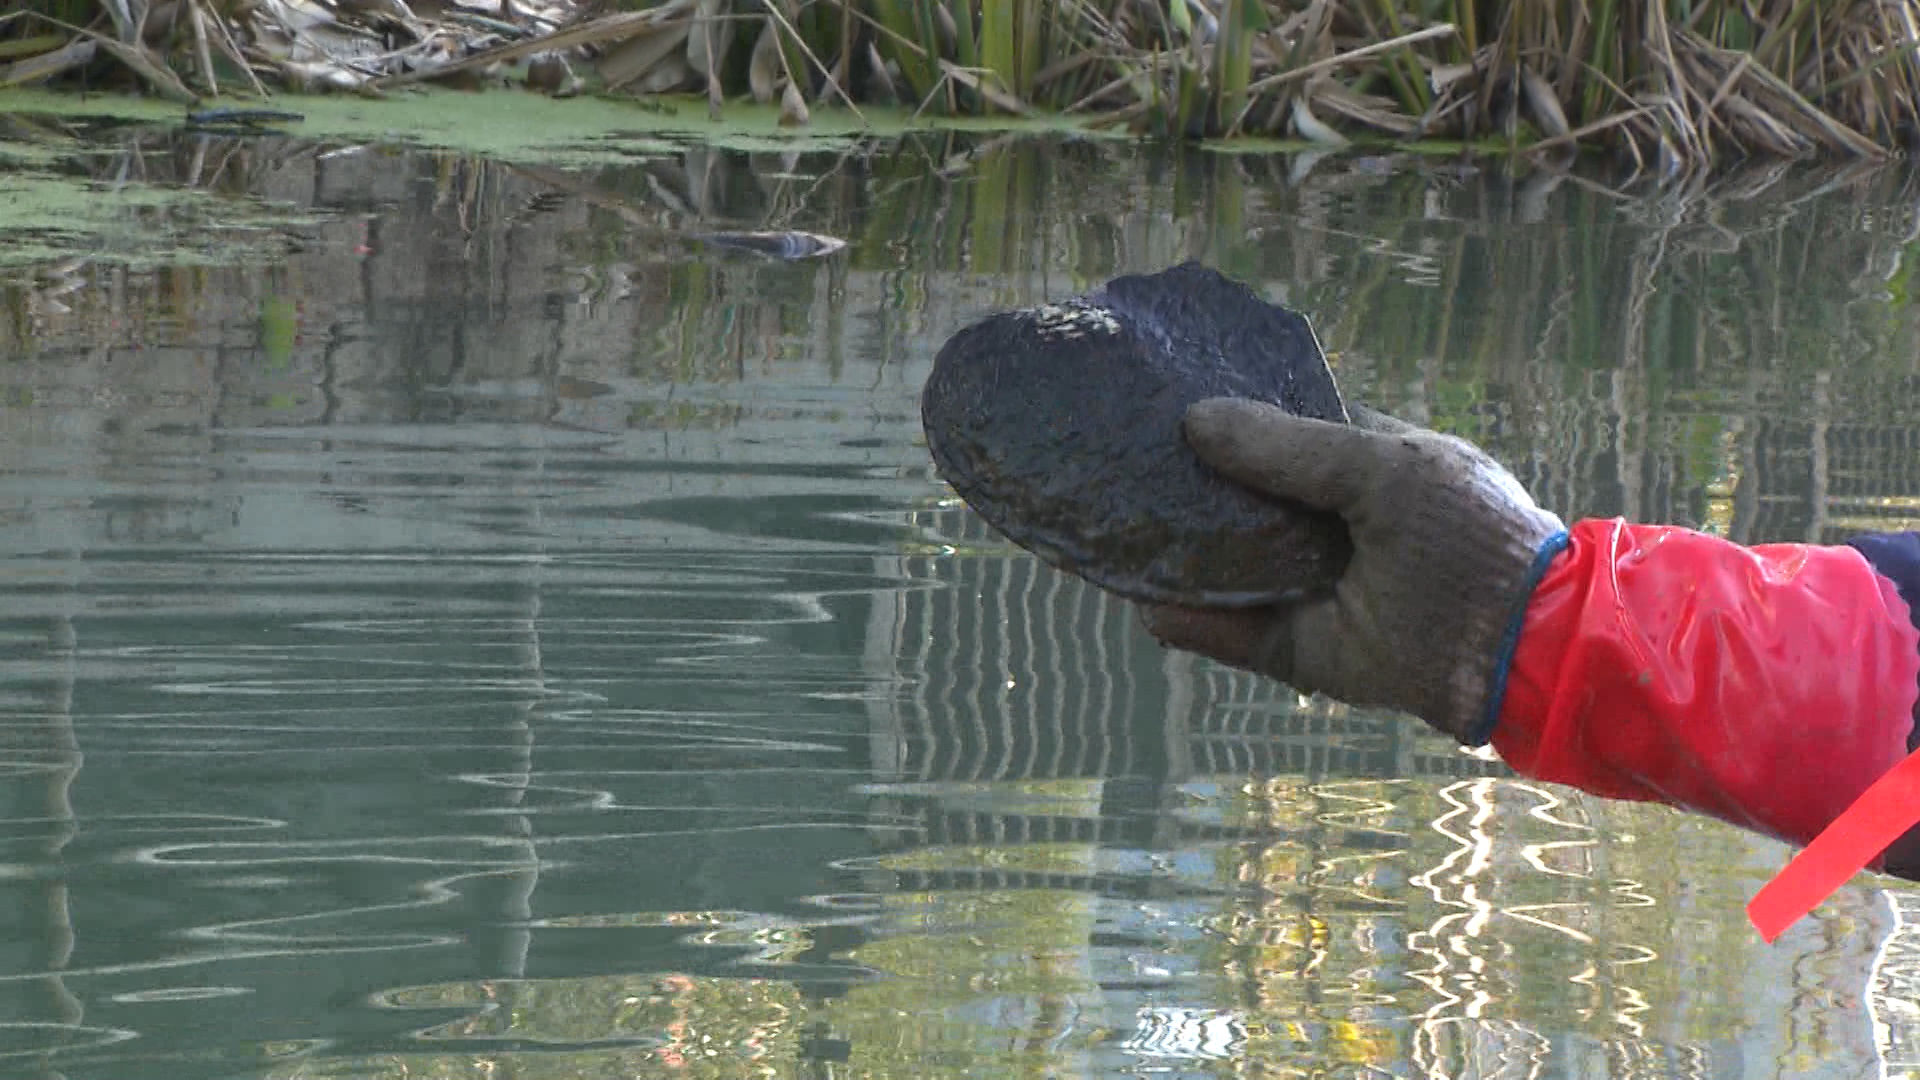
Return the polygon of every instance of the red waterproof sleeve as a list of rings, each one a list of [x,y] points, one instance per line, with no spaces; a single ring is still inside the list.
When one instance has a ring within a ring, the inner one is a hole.
[[[1571,528],[1568,548],[1550,565],[1527,607],[1492,742],[1505,761],[1525,775],[1616,798],[1660,802],[1709,815],[1802,846],[1905,756],[1920,672],[1920,638],[1896,589],[1851,547],[1777,544],[1746,547],[1691,530],[1612,520],[1583,520]]]

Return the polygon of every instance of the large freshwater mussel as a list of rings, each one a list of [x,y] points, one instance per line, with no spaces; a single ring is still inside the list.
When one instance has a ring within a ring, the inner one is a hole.
[[[922,394],[922,421],[937,473],[994,529],[1049,564],[1132,600],[1195,606],[1242,607],[1287,601],[1328,591],[1352,554],[1349,534],[1339,517],[1234,485],[1199,459],[1182,437],[1182,416],[1192,402],[1221,395],[1262,400],[1299,415],[1340,422],[1351,420],[1316,336],[1305,316],[1267,302],[1243,284],[1195,261],[1154,273],[1120,276],[1091,293],[1038,307],[995,313],[955,333],[941,348]]]

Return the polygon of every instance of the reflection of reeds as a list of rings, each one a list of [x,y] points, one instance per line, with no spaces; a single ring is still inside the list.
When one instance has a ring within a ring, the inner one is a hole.
[[[882,597],[870,625],[870,662],[899,691],[870,705],[883,771],[905,781],[998,782],[1132,776],[1173,784],[1201,774],[1448,776],[1486,772],[1489,766],[1391,720],[1324,704],[1302,706],[1293,693],[1252,674],[1196,663],[1190,655],[1166,653],[1135,626],[1131,606],[1010,548],[970,511],[955,507],[917,513],[912,523],[938,553],[886,559],[885,574],[921,585]]]
[[[782,159],[696,147],[624,168],[564,174],[430,155],[338,154],[292,142],[133,132],[121,152],[84,159],[92,173],[242,196],[280,195],[313,221],[286,231],[300,255],[285,270],[258,276],[195,268],[133,274],[73,260],[6,287],[0,347],[17,356],[146,340],[135,311],[189,311],[197,332],[260,311],[260,342],[218,341],[222,377],[288,391],[283,416],[320,406],[313,380],[336,386],[337,408],[376,411],[461,380],[537,381],[552,394],[531,406],[591,426],[728,429],[749,414],[734,400],[624,400],[607,386],[751,383],[815,356],[838,378],[913,390],[934,341],[989,308],[1086,290],[1114,272],[1201,257],[1312,316],[1350,394],[1488,444],[1555,510],[1709,524],[1745,538],[1813,537],[1914,516],[1917,481],[1902,408],[1920,371],[1920,324],[1909,301],[1916,183],[1899,169],[1752,167],[1643,197],[1580,174],[1524,176],[1361,160],[1318,162],[1266,155],[1155,153],[1079,139],[974,139],[948,133]],[[802,228],[848,238],[847,251],[806,265],[692,257],[680,235],[710,228]],[[383,354],[406,358],[374,372],[361,337],[268,336],[272,313],[303,288],[363,303]],[[113,370],[124,381],[164,358],[150,350]]]

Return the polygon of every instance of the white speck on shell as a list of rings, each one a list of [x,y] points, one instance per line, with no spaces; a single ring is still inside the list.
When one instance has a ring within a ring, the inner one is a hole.
[[[1049,340],[1065,339],[1074,340],[1093,334],[1112,336],[1120,333],[1120,325],[1110,310],[1081,301],[1071,300],[1065,302],[1045,305],[1032,309],[1027,313],[1040,337]]]

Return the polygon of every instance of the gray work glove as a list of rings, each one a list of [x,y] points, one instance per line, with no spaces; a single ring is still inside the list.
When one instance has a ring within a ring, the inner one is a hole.
[[[1472,746],[1489,736],[1488,696],[1503,636],[1531,593],[1537,551],[1564,528],[1559,518],[1539,508],[1511,474],[1471,444],[1362,408],[1352,409],[1352,426],[1296,417],[1268,404],[1239,399],[1213,399],[1193,404],[1185,418],[1185,436],[1202,459],[1242,485],[1340,514],[1348,524],[1355,550],[1331,597],[1285,607],[1236,611],[1154,606],[1143,612],[1149,629],[1162,643],[1273,677],[1303,692],[1317,692],[1356,705],[1386,706],[1409,713]]]

